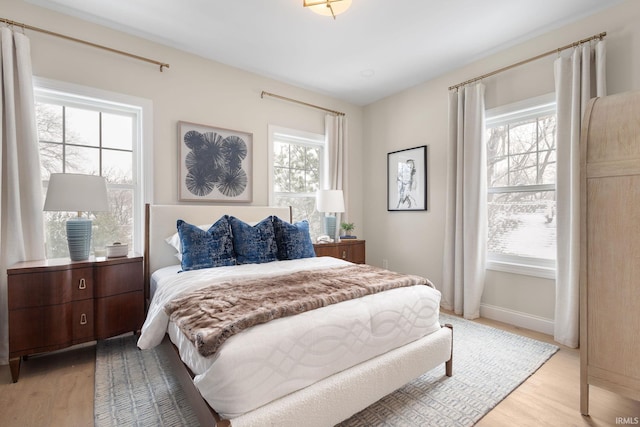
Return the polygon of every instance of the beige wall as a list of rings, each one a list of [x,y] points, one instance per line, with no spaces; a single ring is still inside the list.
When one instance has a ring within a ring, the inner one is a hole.
[[[364,152],[364,190],[369,196],[365,201],[365,230],[367,237],[368,263],[381,266],[386,259],[390,268],[423,275],[431,278],[438,287],[442,279],[442,251],[443,247],[448,125],[448,87],[494,70],[604,31],[608,32],[607,41],[607,81],[609,94],[640,88],[640,25],[640,1],[629,0],[616,7],[540,36],[531,41],[508,49],[455,71],[365,107],[364,122],[364,139],[367,148]],[[484,315],[524,322],[529,326],[547,331],[554,316],[555,292],[553,280],[489,271],[482,302]],[[425,212],[386,212],[386,157],[388,152],[428,144],[428,172],[429,210]],[[552,56],[486,79],[486,107],[491,108],[554,91]]]
[[[177,187],[177,122],[182,120],[253,133],[253,205],[264,205],[268,203],[268,167],[267,158],[268,124],[324,134],[324,112],[273,98],[259,98],[263,90],[347,113],[350,167],[348,211],[349,221],[362,225],[362,108],[325,96],[262,77],[97,25],[31,5],[19,0],[0,0],[0,16],[13,20],[168,63],[171,67],[160,73],[157,66],[102,50],[31,31],[25,32],[31,40],[33,69],[35,76],[77,84],[148,99],[153,102],[154,203],[178,204]]]

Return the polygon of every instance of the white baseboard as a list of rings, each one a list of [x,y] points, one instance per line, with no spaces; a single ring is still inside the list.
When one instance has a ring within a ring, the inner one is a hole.
[[[480,309],[480,316],[486,318],[498,321],[520,327],[547,334],[553,336],[554,332],[554,320],[541,317],[496,306],[485,304],[481,304]]]

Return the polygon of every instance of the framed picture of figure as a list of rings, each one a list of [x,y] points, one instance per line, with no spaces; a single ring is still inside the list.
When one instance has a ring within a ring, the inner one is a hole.
[[[387,164],[387,175],[388,181],[387,196],[388,202],[387,211],[422,211],[427,210],[427,145],[417,147],[401,150],[388,153]]]
[[[252,202],[252,134],[238,131],[180,121],[178,125],[179,151],[179,201],[228,202]]]

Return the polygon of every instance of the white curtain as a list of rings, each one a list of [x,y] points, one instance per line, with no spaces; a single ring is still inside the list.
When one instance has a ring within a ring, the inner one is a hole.
[[[473,319],[479,317],[480,301],[484,289],[487,231],[487,186],[485,130],[484,84],[479,83],[474,85],[461,88],[449,94],[449,144],[446,217],[442,294],[442,306],[466,318]]]
[[[2,103],[0,105],[2,146],[0,168],[0,316],[0,363],[7,364],[9,351],[8,344],[7,268],[18,261],[44,259],[45,255],[44,247],[42,186],[35,114],[29,39],[23,34],[15,32],[6,27],[1,29],[1,42],[0,59],[1,75],[0,86]]]
[[[593,96],[606,96],[605,55],[605,43],[602,39],[593,47],[589,43],[572,49],[570,57],[560,57],[554,62],[557,110],[557,193],[557,251],[555,319],[554,324],[554,340],[575,349],[579,344],[579,312],[580,212],[579,207],[580,145],[581,122],[586,104]]]
[[[347,143],[347,121],[345,116],[329,114],[325,116],[325,133],[327,141],[327,153],[326,158],[328,162],[328,175],[325,185],[325,189],[339,190],[343,190],[345,207],[348,207],[347,180],[347,151],[346,147]],[[336,213],[336,234],[332,238],[337,239],[340,229],[340,224],[342,220],[342,213]]]

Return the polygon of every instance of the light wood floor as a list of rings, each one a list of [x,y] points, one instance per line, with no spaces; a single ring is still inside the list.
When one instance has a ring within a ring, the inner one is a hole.
[[[93,411],[95,347],[85,347],[33,358],[23,363],[19,383],[12,384],[8,366],[0,366],[0,425],[5,427],[46,426],[91,426],[93,422]],[[579,412],[579,351],[563,347],[532,376],[483,418],[477,425],[482,427],[543,426],[561,427],[568,426],[609,426],[624,425],[617,417],[640,417],[640,402],[624,398],[595,387],[591,387],[591,417],[582,417]],[[553,342],[552,338],[543,334],[520,329],[482,318],[480,323],[504,329],[542,341]]]

